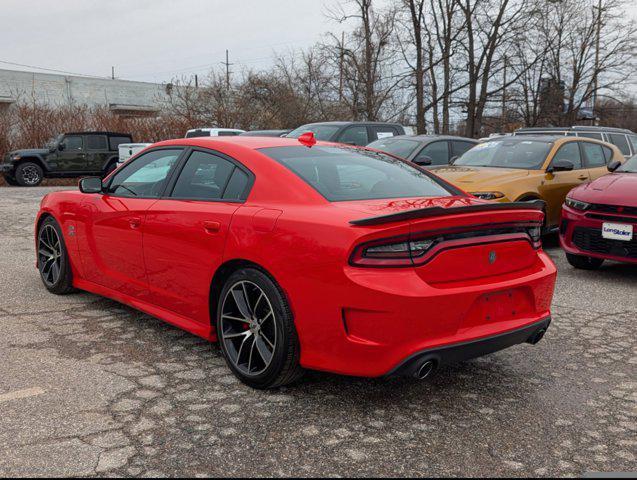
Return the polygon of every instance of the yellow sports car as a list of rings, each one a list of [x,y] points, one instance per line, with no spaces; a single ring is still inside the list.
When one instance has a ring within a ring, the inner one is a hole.
[[[614,161],[624,162],[624,157],[617,147],[597,140],[579,137],[523,136],[509,136],[494,138],[478,145],[465,153],[450,166],[434,168],[432,172],[462,189],[480,198],[504,202],[542,199],[547,203],[546,220],[547,231],[553,229],[559,224],[561,207],[569,191],[580,184],[594,180],[608,173],[607,165]]]

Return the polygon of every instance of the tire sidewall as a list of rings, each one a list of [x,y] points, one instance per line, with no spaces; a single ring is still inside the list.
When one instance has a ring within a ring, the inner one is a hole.
[[[15,177],[16,181],[20,186],[29,187],[34,187],[39,185],[43,181],[44,175],[43,170],[41,166],[34,162],[27,161],[19,164],[16,169],[15,173]],[[27,166],[31,166],[35,167],[38,173],[39,177],[37,183],[25,183],[23,176],[23,171]]]
[[[216,328],[219,346],[228,367],[242,382],[254,388],[267,388],[277,379],[284,367],[288,353],[289,343],[295,339],[289,339],[289,322],[293,322],[287,302],[279,289],[268,275],[256,269],[246,268],[234,272],[225,283],[221,293],[216,316]],[[277,333],[274,356],[270,364],[264,372],[254,376],[247,376],[235,367],[229,357],[222,339],[221,331],[221,317],[224,300],[231,287],[240,281],[249,281],[259,286],[266,295],[274,311]]]

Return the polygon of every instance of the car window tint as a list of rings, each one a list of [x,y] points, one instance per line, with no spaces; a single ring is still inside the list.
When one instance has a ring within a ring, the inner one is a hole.
[[[202,199],[210,200],[221,199],[225,188],[235,166],[229,161],[215,155],[198,151],[196,151],[191,154],[179,176],[176,183],[171,196],[177,198]]]
[[[461,141],[451,141],[452,151],[452,156],[456,156],[459,157],[472,148],[476,143]]]
[[[603,141],[603,137],[601,133],[580,132],[579,132],[578,135],[579,137],[590,138],[598,140]]]
[[[193,131],[188,131],[186,135],[186,138],[190,138],[207,137],[211,136],[211,132],[206,130],[191,130]]]
[[[340,135],[337,141],[343,143],[359,146],[365,146],[369,143],[368,139],[367,128],[366,126],[353,126],[345,129]]]
[[[389,156],[368,150],[342,147],[315,146],[311,148],[290,146],[259,149],[260,151],[287,167],[330,201],[362,200],[388,198],[429,197],[442,197],[451,195],[451,192],[435,179],[414,166]]]
[[[218,134],[218,136],[236,136],[241,132],[235,131],[219,131]]]
[[[148,152],[138,157],[126,165],[118,172],[114,176],[109,185],[108,192],[116,196],[129,197],[157,198],[162,194],[168,175],[182,152],[182,149],[163,149]]]
[[[632,145],[632,147],[633,153],[637,153],[637,135],[629,135],[628,137]]]
[[[86,142],[87,150],[108,150],[106,136],[90,135],[86,137]]]
[[[476,145],[455,161],[454,166],[494,167],[499,168],[532,169],[534,170],[542,168],[552,145],[552,143],[544,141],[512,139],[506,138],[488,141]]]
[[[554,163],[559,160],[560,161],[566,161],[570,162],[574,165],[574,169],[582,169],[582,163],[579,145],[579,142],[572,142],[564,145],[560,148],[553,158],[552,163]]]
[[[77,151],[83,149],[83,140],[81,136],[65,136],[61,144],[64,145],[64,151]]]
[[[118,150],[119,145],[122,144],[127,143],[131,143],[132,139],[129,137],[116,136],[114,137],[110,137],[109,140],[110,150]]]
[[[628,142],[626,135],[622,134],[616,134],[612,133],[608,135],[611,143],[615,144],[619,148],[623,155],[630,155],[630,150]]]
[[[587,166],[592,168],[606,166],[606,159],[601,145],[586,142],[582,142],[583,151],[586,158]]]
[[[369,144],[368,147],[383,151],[406,159],[417,149],[420,143],[416,140],[398,138],[388,138],[386,139],[379,139]]]
[[[608,164],[612,160],[613,156],[613,150],[610,148],[606,146],[602,146],[603,154],[604,152],[605,162]]]
[[[239,168],[235,167],[223,194],[223,199],[232,200],[241,200],[246,198],[246,192],[249,182],[249,178],[247,174]]]
[[[418,164],[429,165],[448,165],[449,161],[449,149],[447,141],[437,141],[429,144],[422,149],[413,161]],[[431,163],[426,163],[427,157],[431,158]]]

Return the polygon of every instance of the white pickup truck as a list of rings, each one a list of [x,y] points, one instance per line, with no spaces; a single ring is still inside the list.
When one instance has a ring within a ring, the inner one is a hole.
[[[127,144],[120,144],[118,148],[119,148],[119,153],[118,166],[126,162],[133,156],[145,149],[152,144],[150,143],[129,143]]]

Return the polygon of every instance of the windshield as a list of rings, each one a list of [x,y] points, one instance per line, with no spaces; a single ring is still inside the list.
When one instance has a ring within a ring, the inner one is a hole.
[[[303,134],[309,132],[313,132],[316,139],[318,140],[327,141],[331,140],[334,134],[339,130],[340,126],[336,125],[318,124],[310,124],[299,127],[288,134],[287,137],[292,138],[298,138]]]
[[[419,144],[419,142],[415,140],[403,139],[380,139],[373,142],[368,145],[369,148],[377,149],[397,156],[403,158],[407,158],[415,151]]]
[[[58,136],[50,138],[45,144],[46,149],[47,148],[51,148],[56,146],[59,142],[63,136],[64,135],[58,135]]]
[[[544,164],[552,144],[546,142],[529,140],[528,141],[494,140],[477,145],[467,152],[454,162],[454,166],[458,165],[484,167],[508,168],[532,170],[540,169]]]
[[[439,197],[452,196],[451,192],[431,176],[419,169],[405,162],[383,154],[367,150],[344,147],[315,146],[311,148],[300,146],[261,148],[261,152],[287,167],[330,201],[365,200],[391,198],[430,197]]]
[[[616,170],[617,172],[630,173],[637,173],[637,154],[629,159],[620,167]]]

